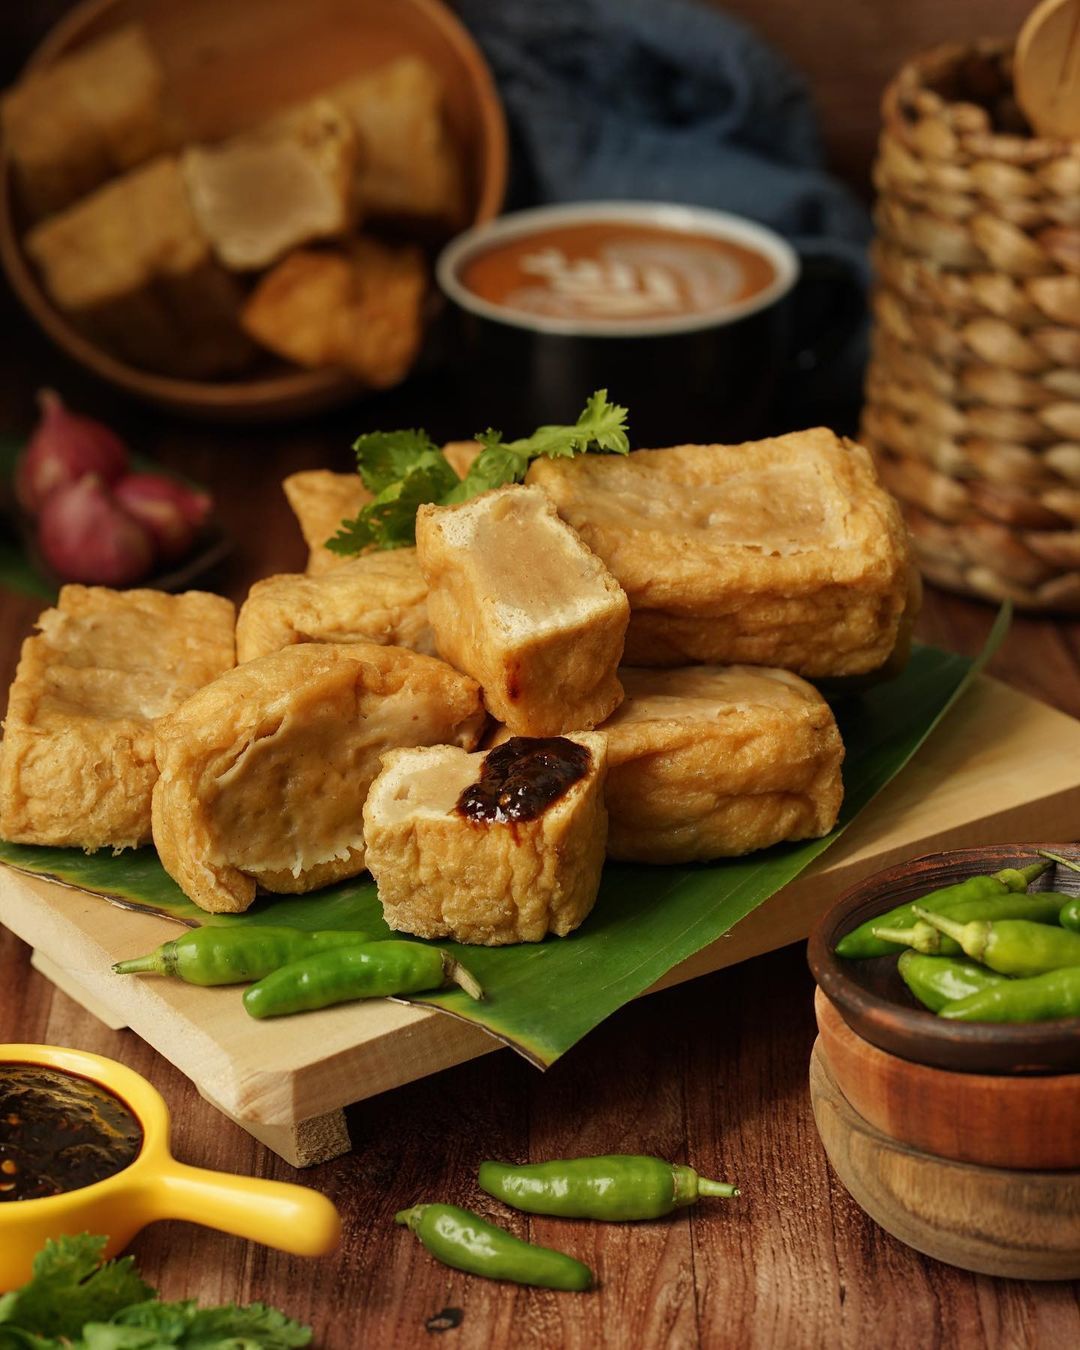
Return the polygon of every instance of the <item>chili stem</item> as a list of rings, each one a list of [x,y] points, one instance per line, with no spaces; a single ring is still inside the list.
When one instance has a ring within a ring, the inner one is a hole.
[[[741,1192],[736,1186],[730,1183],[714,1181],[706,1178],[699,1177],[697,1184],[699,1196],[734,1197],[740,1196]]]
[[[484,994],[481,985],[468,970],[447,953],[443,952],[443,959],[445,979],[449,982],[455,983],[466,992],[469,997],[477,1001],[483,1000]]]
[[[140,957],[133,958],[115,963],[112,967],[114,973],[122,974],[143,973],[164,973],[163,966],[157,952]]]
[[[1080,873],[1080,863],[1042,849],[1037,850],[1043,857],[1066,867],[1068,869]]]
[[[914,913],[933,927],[951,937],[960,945],[966,954],[980,961],[987,941],[984,935],[981,947],[969,935],[969,930],[974,929],[981,934],[990,932],[989,924],[983,922],[977,929],[975,924],[960,923],[924,909],[917,905],[913,905]]]

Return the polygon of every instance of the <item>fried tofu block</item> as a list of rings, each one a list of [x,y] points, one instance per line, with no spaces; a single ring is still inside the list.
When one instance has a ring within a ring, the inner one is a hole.
[[[256,342],[284,358],[307,368],[342,367],[371,388],[387,388],[402,381],[414,362],[422,339],[422,305],[428,282],[422,251],[412,246],[389,247],[369,238],[357,239],[349,253],[309,250],[294,251],[262,278],[244,307],[242,319],[245,330]]]
[[[545,490],[562,516],[606,563],[629,597],[631,613],[624,660],[634,666],[744,663],[777,666],[815,677],[864,674],[885,664],[896,643],[908,594],[909,544],[897,504],[881,486],[867,450],[820,428],[736,446],[707,445],[636,451],[625,457],[589,455],[570,460],[536,460],[525,480]]]
[[[442,448],[443,454],[459,478],[465,478],[473,462],[482,450],[482,446],[478,441],[470,439],[465,441],[454,441],[445,443]]]
[[[427,587],[419,570],[415,549],[405,548],[343,560],[341,566],[320,575],[289,574],[270,577],[255,583],[242,606],[237,621],[237,660],[242,663],[294,644],[307,642],[334,643],[367,642],[405,647],[434,656],[435,646],[427,615]]]
[[[155,739],[159,776],[152,802],[153,839],[164,867],[194,903],[211,912],[239,912],[249,908],[258,887],[278,893],[303,893],[362,872],[366,863],[362,807],[383,752],[394,747],[446,743],[472,748],[481,732],[485,717],[476,684],[439,661],[401,648],[362,644],[331,646],[313,643],[293,646],[246,663],[209,684],[157,725]]]
[[[389,752],[364,806],[368,864],[377,882],[385,920],[394,931],[488,946],[539,941],[549,934],[566,935],[580,925],[593,907],[599,885],[607,827],[603,788],[606,766],[604,737],[595,733],[576,733],[569,741],[584,750],[585,774],[532,819],[509,821],[471,818],[457,810],[460,797],[479,782],[488,753],[471,754],[446,746]],[[539,744],[526,738],[516,738],[525,748]],[[550,738],[542,746],[558,744]]]
[[[163,70],[140,25],[130,23],[73,51],[43,70],[30,73],[4,96],[0,109],[5,144],[18,184],[20,199],[34,219],[60,211],[107,180],[177,143],[179,126],[167,100]]]
[[[347,556],[335,553],[325,547],[325,542],[335,534],[342,520],[353,518],[372,498],[356,473],[335,473],[324,469],[296,472],[283,480],[282,486],[309,549],[309,558],[306,570],[309,575],[318,575],[348,562]],[[443,453],[459,477],[464,477],[481,448],[477,441],[448,442],[443,448]]]
[[[438,73],[422,59],[409,54],[337,86],[327,95],[350,117],[367,153],[356,176],[355,193],[364,216],[384,217],[451,228],[464,224],[465,198],[462,165],[443,115],[443,90]]]
[[[234,665],[234,608],[225,598],[197,592],[173,595],[147,589],[123,591],[65,585],[55,608],[44,611],[38,622],[39,635],[26,639],[10,696],[0,757],[0,835],[14,842],[95,849],[133,847],[150,841],[151,792],[157,777],[153,739],[154,720],[175,710],[186,698]]]
[[[75,206],[39,224],[26,237],[26,249],[41,271],[44,285],[52,301],[93,338],[137,366],[183,376],[210,376],[240,369],[250,360],[254,349],[239,327],[240,291],[235,280],[216,265],[206,239],[192,213],[175,157],[162,156],[98,190]]]
[[[671,864],[741,855],[779,842],[823,836],[835,825],[843,795],[841,772],[844,749],[831,709],[812,686],[788,671],[748,666],[700,667],[665,670],[621,668],[626,700],[600,730],[607,738],[609,771],[605,793],[610,820],[608,855],[621,860]]]
[[[215,146],[191,146],[182,153],[181,166],[193,210],[219,261],[230,270],[247,271],[268,267],[292,249],[313,240],[341,237],[353,226],[351,189],[360,151],[358,138],[348,118],[328,101],[319,98],[264,127]]]
[[[309,549],[308,574],[317,576],[349,561],[346,556],[335,553],[325,547],[325,542],[336,533],[342,521],[356,516],[362,507],[372,500],[372,494],[365,488],[357,473],[336,473],[326,470],[304,470],[283,479],[282,487]]]
[[[487,708],[516,734],[538,736],[590,729],[607,718],[623,697],[617,674],[629,614],[626,596],[602,563],[560,519],[543,492],[518,485],[495,489],[454,507],[420,506],[416,520],[417,559],[429,587],[428,612],[440,655],[481,683]]]

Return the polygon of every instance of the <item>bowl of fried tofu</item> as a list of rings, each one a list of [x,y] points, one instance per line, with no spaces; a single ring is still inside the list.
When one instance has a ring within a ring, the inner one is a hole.
[[[430,257],[451,234],[497,215],[505,189],[507,157],[505,119],[490,73],[467,31],[439,0],[232,0],[86,0],[52,30],[0,104],[0,259],[20,300],[52,340],[78,363],[132,395],[185,414],[256,421],[311,412],[402,381],[422,357],[427,324],[437,303],[430,281]]]

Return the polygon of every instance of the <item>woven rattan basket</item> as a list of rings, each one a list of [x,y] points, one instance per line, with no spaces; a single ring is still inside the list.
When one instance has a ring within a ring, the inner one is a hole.
[[[873,341],[861,435],[877,457],[884,481],[902,502],[924,575],[946,587],[995,599],[1011,598],[1030,609],[1080,612],[1080,142],[1044,140],[1029,134],[1011,96],[1011,49],[1002,42],[937,48],[905,66],[886,91],[875,182],[877,188]]]

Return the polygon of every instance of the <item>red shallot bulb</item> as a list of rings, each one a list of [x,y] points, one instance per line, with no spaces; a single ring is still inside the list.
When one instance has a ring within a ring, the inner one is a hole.
[[[28,514],[36,515],[52,492],[75,483],[88,474],[94,474],[105,483],[112,482],[124,473],[128,460],[128,449],[115,433],[98,421],[69,411],[54,391],[46,389],[37,393],[41,416],[37,427],[17,466],[15,477],[15,492],[20,505]]]
[[[125,476],[113,487],[114,497],[127,512],[143,524],[153,537],[160,557],[165,562],[176,561],[188,551],[210,512],[212,504],[209,494],[194,489],[170,477],[152,473],[138,473]]]
[[[107,487],[97,475],[88,474],[76,483],[59,488],[51,493],[41,509],[38,524],[38,543],[43,557],[56,574],[66,580],[117,587],[129,585],[147,575],[154,563],[154,545],[149,531],[114,501]]]

